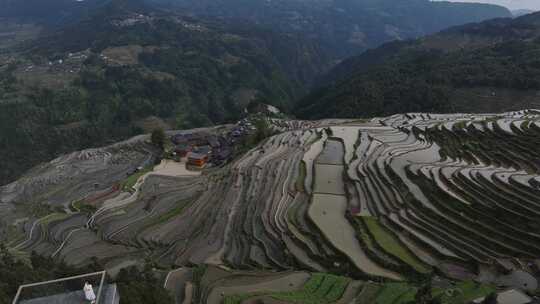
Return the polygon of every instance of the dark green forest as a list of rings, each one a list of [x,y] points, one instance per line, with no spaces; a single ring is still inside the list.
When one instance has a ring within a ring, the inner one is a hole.
[[[389,41],[414,38],[439,31],[452,26],[494,18],[510,17],[511,13],[505,8],[501,6],[473,3],[457,3],[440,1],[418,0],[337,0],[333,1],[317,0],[304,1],[300,0],[279,0],[275,1],[257,0],[150,0],[154,3],[161,4],[167,7],[178,7],[179,11],[189,11],[196,14],[249,20],[273,29],[288,33],[294,32],[315,39],[322,48],[335,59],[341,59],[358,54],[363,51]]]
[[[304,94],[310,81],[330,65],[314,44],[295,37],[281,35],[254,27],[246,28],[233,25],[179,20],[171,16],[155,16],[151,22],[127,27],[114,27],[110,21],[123,17],[124,11],[108,9],[108,13],[60,31],[21,47],[19,61],[0,71],[0,94],[5,101],[0,103],[0,163],[0,185],[5,183],[42,161],[49,160],[60,154],[87,147],[99,146],[143,132],[138,122],[151,115],[167,121],[171,128],[183,129],[234,121],[242,115],[242,110],[250,100],[243,98],[241,92],[253,92],[285,110],[292,108],[292,101]],[[85,60],[75,78],[62,89],[29,85],[13,75],[24,65],[19,62],[32,61],[25,64],[46,65],[48,61],[63,58],[68,51],[73,52],[90,50],[91,55]],[[136,45],[146,49],[140,53],[134,65],[110,65],[99,54],[107,47]],[[186,21],[201,26],[204,30],[193,30],[185,26]]]
[[[295,112],[299,117],[308,118],[339,117],[365,117],[417,111],[428,112],[486,112],[511,110],[534,106],[534,98],[536,90],[540,89],[540,39],[537,38],[539,27],[532,22],[540,17],[531,15],[525,20],[487,23],[482,25],[472,25],[439,34],[442,39],[449,37],[459,44],[460,38],[457,34],[484,41],[493,40],[485,45],[474,47],[448,50],[440,47],[429,47],[425,41],[439,37],[427,38],[415,41],[390,44],[364,54],[336,68],[335,75],[342,79],[329,84],[311,93],[300,101]],[[500,99],[499,94],[505,94]]]
[[[473,3],[457,3],[441,1],[419,0],[336,0],[332,1],[320,0],[279,0],[275,1],[257,0],[108,0],[82,1],[59,0],[0,0],[0,17],[19,17],[57,26],[72,23],[92,14],[94,10],[113,3],[136,3],[139,9],[143,6],[151,6],[185,15],[210,16],[224,20],[244,20],[252,24],[258,24],[276,31],[290,34],[295,33],[313,39],[334,58],[340,59],[357,54],[362,51],[396,39],[408,39],[436,32],[452,26],[494,18],[511,16],[510,11],[501,6]]]

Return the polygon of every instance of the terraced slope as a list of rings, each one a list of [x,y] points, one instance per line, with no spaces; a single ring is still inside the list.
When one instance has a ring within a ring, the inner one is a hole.
[[[26,238],[15,240],[9,245],[14,248],[62,258],[73,264],[86,264],[94,255],[111,267],[150,258],[159,266],[224,265],[232,269],[302,271],[332,273],[359,279],[409,280],[425,277],[434,269],[451,278],[479,280],[536,290],[536,280],[529,274],[528,263],[540,257],[540,184],[540,111],[528,110],[518,112],[476,115],[463,114],[445,115],[414,113],[360,121],[271,121],[279,134],[269,138],[225,167],[208,170],[199,175],[171,174],[171,168],[164,164],[140,176],[129,193],[110,185],[114,191],[106,191],[107,178],[100,179],[100,187],[85,194],[87,198],[82,205],[93,205],[94,209],[62,211],[57,208],[39,217],[26,214],[16,207],[27,202],[66,206],[82,198],[68,195],[77,192],[77,188],[43,186],[43,191],[33,195],[15,191],[18,186],[37,178],[33,175],[1,189],[6,225],[26,233]],[[151,151],[143,152],[144,142],[133,146],[133,164],[152,156]],[[297,295],[311,297],[304,284],[308,279],[305,274],[294,289]],[[193,286],[181,292],[196,297],[215,297],[212,292],[193,290]],[[289,301],[267,289],[265,294],[250,294],[249,297],[271,297],[273,301]],[[499,275],[501,269],[510,270],[513,279]],[[71,167],[82,167],[84,160],[77,160]]]

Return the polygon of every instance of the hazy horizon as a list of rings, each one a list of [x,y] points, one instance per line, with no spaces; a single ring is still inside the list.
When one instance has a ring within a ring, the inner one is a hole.
[[[485,3],[501,5],[506,7],[511,10],[522,9],[528,9],[537,11],[540,10],[540,0],[447,0],[453,2],[458,2],[481,3]]]

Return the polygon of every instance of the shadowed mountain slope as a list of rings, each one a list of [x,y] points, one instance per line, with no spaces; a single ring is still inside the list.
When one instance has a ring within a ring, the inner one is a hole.
[[[379,115],[409,111],[464,112],[488,112],[540,106],[537,96],[539,88],[540,66],[538,62],[538,54],[540,50],[540,14],[536,13],[515,19],[495,19],[480,23],[464,25],[416,40],[390,43],[347,60],[333,69],[325,78],[323,87],[313,92],[298,103],[296,113],[302,117],[345,117]]]

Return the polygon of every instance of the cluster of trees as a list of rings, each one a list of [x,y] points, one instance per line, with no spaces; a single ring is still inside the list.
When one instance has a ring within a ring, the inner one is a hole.
[[[423,282],[415,295],[415,300],[406,304],[439,304],[443,303],[442,296],[443,294],[436,296],[433,295],[432,281],[432,276],[430,278]],[[498,304],[497,299],[498,297],[496,292],[492,292],[483,299],[481,303],[484,304]]]
[[[142,270],[134,266],[123,269],[119,272],[118,276],[115,281],[118,286],[120,295],[120,299],[121,304],[146,304],[150,303],[173,304],[174,302],[173,298],[168,291],[163,288],[163,284],[157,279],[149,264],[146,264]]]
[[[24,259],[11,253],[4,245],[0,244],[0,304],[7,304],[11,303],[20,285],[50,280],[82,274],[100,271],[104,269],[96,259],[88,267],[78,268],[67,265],[60,261],[58,261],[32,253],[29,260]],[[114,281],[108,280],[108,282],[115,282],[118,286],[121,297],[121,304],[156,303],[165,304],[174,303],[170,295],[155,276],[153,271],[149,264],[145,264],[142,270],[134,266],[121,270]],[[75,289],[79,286],[71,286]],[[59,292],[65,292],[65,290],[59,290]],[[83,284],[79,284],[81,289]]]
[[[239,143],[236,144],[234,154],[236,156],[241,155],[246,152],[253,148],[266,139],[276,134],[278,131],[273,130],[269,122],[265,118],[254,115],[252,119],[253,124],[256,129],[255,132],[247,136],[242,137]]]
[[[9,65],[9,66],[2,70],[0,70],[0,98],[5,99],[7,94],[8,94],[15,91],[16,89],[16,85],[17,81],[12,72],[16,69],[16,65],[12,64]]]
[[[32,255],[30,259],[30,265],[17,259],[11,254],[5,246],[0,245],[0,303],[3,304],[11,303],[11,302],[17,291],[19,286],[26,283],[48,280],[58,275],[70,274],[70,269],[66,266],[62,264],[54,264],[51,260],[40,257],[36,255]]]
[[[12,253],[2,244],[0,244],[0,304],[6,304],[11,303],[20,285],[44,281],[103,270],[99,268],[98,264],[94,263],[83,269],[79,269],[69,266],[64,263],[56,261],[51,258],[42,256],[32,253],[28,260],[20,256],[16,256]]]

